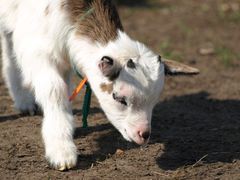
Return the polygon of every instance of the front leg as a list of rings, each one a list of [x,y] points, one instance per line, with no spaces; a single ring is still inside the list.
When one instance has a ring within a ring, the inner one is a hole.
[[[42,70],[34,75],[33,83],[35,92],[36,100],[42,107],[44,114],[42,129],[42,134],[45,146],[46,157],[52,166],[59,170],[69,169],[75,166],[77,162],[77,151],[76,147],[73,142],[74,123],[72,113],[68,99],[67,86],[63,78],[58,74],[57,70],[48,66],[44,66],[46,67],[41,67]]]

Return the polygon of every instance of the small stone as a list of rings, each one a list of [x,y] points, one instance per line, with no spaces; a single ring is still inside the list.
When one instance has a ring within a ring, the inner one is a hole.
[[[215,49],[212,43],[206,43],[204,46],[199,49],[199,54],[204,56],[211,55],[215,53]]]
[[[121,155],[124,154],[124,151],[120,149],[117,149],[115,154],[117,155]]]
[[[239,11],[240,8],[238,3],[223,3],[223,5],[222,3],[220,7],[221,11],[222,11],[226,13],[227,12],[235,12]]]
[[[220,7],[221,11],[225,12],[229,12],[231,9],[230,5],[226,3],[223,3],[223,5],[222,3]]]
[[[214,54],[214,49],[212,48],[201,48],[199,51],[200,54],[205,56],[206,55],[210,55]]]

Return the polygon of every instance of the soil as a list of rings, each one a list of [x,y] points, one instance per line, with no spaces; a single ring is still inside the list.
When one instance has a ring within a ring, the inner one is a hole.
[[[240,58],[239,54],[240,50],[239,42],[240,38],[240,2],[236,0],[205,0],[201,1],[191,0],[186,1],[172,0],[153,0],[149,1],[139,0],[123,1],[119,0],[119,10],[125,29],[132,37],[145,43],[163,56],[175,58],[200,69],[200,75],[192,77],[167,77],[165,87],[160,102],[154,110],[152,122],[152,133],[150,142],[147,146],[141,147],[125,141],[117,131],[110,125],[99,106],[95,97],[93,97],[89,118],[89,127],[85,129],[81,127],[82,112],[81,114],[82,94],[74,103],[74,114],[76,121],[75,143],[79,151],[79,163],[75,169],[64,172],[55,171],[49,167],[44,157],[44,149],[41,137],[41,115],[33,116],[25,116],[18,113],[14,108],[3,79],[0,79],[0,179],[131,179],[240,179]],[[76,77],[75,81],[79,81]]]

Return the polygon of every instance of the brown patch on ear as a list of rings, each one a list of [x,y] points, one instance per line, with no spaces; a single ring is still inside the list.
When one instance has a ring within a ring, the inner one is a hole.
[[[100,86],[100,87],[103,92],[108,92],[106,93],[111,94],[113,90],[113,85],[111,82],[110,84],[102,83]]]
[[[164,59],[163,63],[165,67],[165,74],[168,75],[194,75],[199,74],[200,71],[197,69],[181,63],[171,60]]]

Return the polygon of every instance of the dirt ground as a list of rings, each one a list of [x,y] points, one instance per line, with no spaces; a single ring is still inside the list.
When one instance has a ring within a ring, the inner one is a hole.
[[[175,0],[153,0],[149,1],[139,0],[123,1],[119,0],[119,9],[125,29],[132,37],[145,43],[165,57],[176,59],[201,69],[201,74],[193,77],[168,77],[162,97],[153,114],[151,141],[145,148],[124,141],[120,134],[110,125],[100,108],[94,96],[89,117],[89,128],[85,129],[81,128],[81,110],[82,96],[74,102],[74,114],[77,126],[75,134],[75,142],[79,151],[79,163],[75,169],[65,172],[60,172],[50,169],[44,157],[44,150],[41,135],[41,122],[42,116],[24,116],[15,111],[2,77],[0,81],[0,179],[131,179],[240,179],[240,44],[240,0],[204,0],[200,1],[192,0],[183,1]]]

